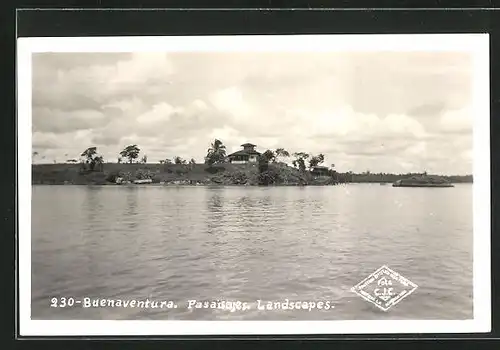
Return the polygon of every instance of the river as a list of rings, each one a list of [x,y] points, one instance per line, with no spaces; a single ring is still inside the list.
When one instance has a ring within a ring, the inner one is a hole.
[[[339,320],[402,319],[472,319],[472,184],[459,184],[452,188],[396,188],[374,184],[351,184],[325,187],[237,187],[103,186],[32,186],[32,319],[225,320]],[[383,264],[419,285],[417,290],[385,313],[349,290]],[[132,300],[172,301],[176,307],[156,308],[116,307],[85,307],[76,303],[71,307],[51,307],[51,298],[56,298],[60,306],[63,298],[73,298],[71,303],[98,298]],[[269,301],[330,301],[332,309],[260,310],[258,306]],[[189,300],[224,300],[245,302],[250,308],[235,311],[186,307]]]

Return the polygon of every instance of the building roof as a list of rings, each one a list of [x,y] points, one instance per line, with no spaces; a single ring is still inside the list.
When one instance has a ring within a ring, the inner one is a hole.
[[[246,143],[241,145],[243,147],[255,147],[256,145],[250,143]]]
[[[260,155],[261,153],[254,150],[241,150],[239,151],[238,151],[228,155],[228,157],[235,156],[256,155]]]

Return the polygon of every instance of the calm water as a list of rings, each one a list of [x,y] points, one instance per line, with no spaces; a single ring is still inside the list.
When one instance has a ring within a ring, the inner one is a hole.
[[[238,187],[214,188],[204,187],[32,186],[32,319],[135,319],[273,320],[408,319],[472,319],[472,185],[458,185],[454,188],[403,188],[366,184],[354,184],[345,186],[319,187]],[[384,313],[349,290],[382,265],[386,265],[418,285],[418,290]],[[109,299],[165,301],[164,308],[110,307],[83,308],[82,304],[69,307],[50,308],[52,297],[63,297],[83,301],[85,297]],[[258,310],[256,301],[285,301],[328,301],[335,307],[328,310]],[[247,302],[248,310],[187,309],[189,300],[222,300]],[[177,308],[165,308],[175,304]]]

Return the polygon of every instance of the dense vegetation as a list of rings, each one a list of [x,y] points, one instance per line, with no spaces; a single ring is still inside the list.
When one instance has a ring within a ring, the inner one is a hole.
[[[291,154],[282,147],[275,150],[267,150],[261,154],[256,164],[244,164],[240,165],[228,163],[225,147],[221,140],[215,140],[210,144],[203,163],[198,163],[193,159],[188,161],[178,156],[161,160],[158,164],[147,163],[147,155],[140,156],[141,151],[138,145],[128,145],[120,152],[116,163],[105,162],[103,156],[99,154],[96,147],[90,147],[81,153],[80,160],[70,159],[64,164],[43,164],[33,165],[33,184],[112,184],[119,178],[128,181],[151,179],[153,183],[217,184],[230,185],[328,185],[342,183],[370,183],[393,182],[416,175],[428,175],[412,173],[403,174],[373,173],[367,171],[362,173],[344,172],[336,172],[334,163],[326,168],[327,172],[322,176],[314,176],[311,170],[324,163],[325,158],[323,154],[313,155],[306,152],[296,152]],[[472,183],[472,175],[466,176],[440,176],[451,183]],[[289,166],[284,162],[290,158],[293,166]],[[33,157],[38,156],[38,152],[33,152]]]

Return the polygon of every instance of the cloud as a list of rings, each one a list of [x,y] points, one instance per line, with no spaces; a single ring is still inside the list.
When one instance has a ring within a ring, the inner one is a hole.
[[[174,113],[178,113],[180,110],[173,107],[167,103],[159,103],[161,104],[153,105],[152,109],[141,115],[137,117],[137,122],[140,124],[151,124],[164,123],[169,122],[171,117]]]
[[[465,53],[405,53],[391,52],[369,53],[244,53],[40,53],[33,56],[33,148],[48,157],[78,156],[84,148],[94,145],[106,158],[114,160],[127,144],[136,143],[151,161],[179,156],[202,160],[207,148],[214,138],[219,138],[226,144],[228,151],[236,151],[244,141],[255,143],[260,149],[286,147],[290,152],[301,151],[326,154],[326,164],[335,163],[340,170],[394,172],[420,170],[460,173],[471,173],[472,167],[471,58]]]
[[[465,109],[445,111],[441,116],[439,122],[440,127],[443,132],[448,133],[452,133],[459,134],[466,133],[466,134],[471,132],[473,125],[472,111],[468,108],[463,108]]]
[[[33,113],[36,117],[37,121],[34,124],[34,131],[46,132],[63,133],[72,132],[82,130],[95,129],[104,126],[108,123],[108,120],[104,114],[100,111],[88,109],[84,109],[69,111],[40,107],[33,109]]]
[[[120,54],[102,54],[102,56],[116,56],[115,60],[98,61],[96,65],[91,63],[96,54],[79,53],[81,54],[68,53],[52,54],[39,53],[34,55],[33,60],[34,81],[33,86],[34,106],[41,105],[56,108],[76,108],[88,105],[94,106],[104,104],[115,98],[132,98],[136,93],[147,94],[151,91],[156,95],[158,85],[169,85],[169,76],[173,73],[173,68],[165,53],[131,53],[127,60]],[[87,59],[89,63],[86,65],[80,64],[67,69],[62,69],[55,66],[53,61],[75,60],[75,56],[79,56],[79,61]]]
[[[100,146],[111,146],[116,145],[120,142],[121,138],[121,137],[116,136],[112,136],[100,134],[98,134],[92,136],[91,143]]]

